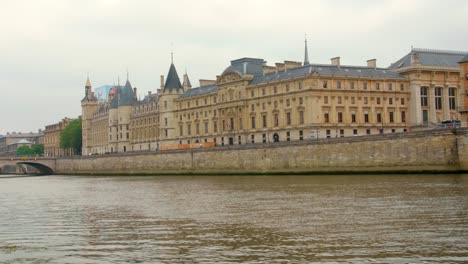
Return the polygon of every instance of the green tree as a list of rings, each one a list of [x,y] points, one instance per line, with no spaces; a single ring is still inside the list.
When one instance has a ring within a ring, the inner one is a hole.
[[[18,147],[16,153],[17,156],[31,156],[32,154],[32,149],[28,146],[25,145]]]
[[[65,149],[68,148],[74,149],[73,150],[75,154],[79,154],[81,153],[82,143],[82,122],[81,118],[74,120],[70,122],[66,128],[61,132],[60,139],[60,147]]]
[[[32,145],[31,150],[33,155],[37,155],[39,156],[43,155],[44,151],[44,147],[43,144],[34,144],[36,145]]]

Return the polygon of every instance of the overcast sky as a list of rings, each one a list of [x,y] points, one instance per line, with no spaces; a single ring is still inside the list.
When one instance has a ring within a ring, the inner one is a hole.
[[[409,52],[411,47],[468,51],[468,1],[430,1],[426,0],[376,1],[314,1],[310,0],[222,1],[199,1],[77,0],[73,1],[61,0],[0,0],[0,134],[15,131],[30,132],[59,121],[64,117],[78,117],[81,113],[80,101],[84,95],[84,86],[88,72],[93,87],[117,83],[118,76],[124,83],[128,67],[130,81],[142,97],[149,89],[154,93],[159,86],[159,76],[167,73],[170,63],[171,43],[173,43],[174,61],[180,76],[187,70],[193,86],[198,86],[198,79],[213,79],[227,67],[231,60],[243,57],[263,58],[269,65],[286,60],[303,61],[304,35],[308,36],[310,63],[329,63],[330,58],[340,55],[342,65],[365,65],[368,59],[376,58],[379,67],[386,67]]]

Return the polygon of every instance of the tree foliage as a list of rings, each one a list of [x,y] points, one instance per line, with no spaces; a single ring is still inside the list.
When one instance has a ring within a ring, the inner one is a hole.
[[[32,149],[28,146],[25,145],[18,147],[16,151],[17,156],[31,156],[32,154]]]
[[[82,143],[82,122],[81,118],[74,120],[70,122],[66,128],[61,132],[60,139],[60,147],[65,149],[69,148],[73,149],[74,153],[79,154],[81,153]]]
[[[25,145],[18,147],[16,152],[17,156],[38,156],[43,155],[44,149],[43,145],[41,144],[36,144],[31,147]]]

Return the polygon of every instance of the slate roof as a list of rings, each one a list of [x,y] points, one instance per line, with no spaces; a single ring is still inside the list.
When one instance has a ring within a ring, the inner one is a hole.
[[[337,76],[360,77],[376,78],[399,79],[404,79],[403,76],[391,70],[384,68],[373,68],[362,66],[363,67],[355,66],[345,66],[343,65],[339,67],[335,65],[310,64],[308,65],[290,69],[276,73],[274,72],[263,75],[255,76],[249,85],[254,85],[296,78],[316,73],[322,76]]]
[[[179,78],[175,67],[173,63],[171,63],[171,64],[164,87],[166,89],[180,89],[184,88],[182,86]]]
[[[149,95],[151,96],[146,95],[143,100],[138,101],[139,104],[146,104],[150,101],[152,102],[156,102],[157,104],[158,98],[158,94],[156,93],[154,94]]]
[[[411,57],[413,53],[417,53],[419,56],[420,65],[426,66],[447,67],[452,67],[457,68],[459,67],[458,63],[463,59],[463,56],[468,52],[448,51],[431,50],[423,49],[419,49],[413,48],[410,53],[409,53],[399,60],[391,65],[389,68],[394,69],[411,66]]]
[[[202,95],[217,92],[218,90],[218,89],[217,85],[213,84],[214,85],[210,85],[199,87],[193,88],[188,90],[182,94],[179,98],[185,98],[189,97]]]
[[[120,106],[127,105],[131,105],[135,103],[136,102],[136,98],[134,96],[132,87],[128,79],[125,85],[126,86],[116,86],[117,88],[116,92],[110,104],[110,108],[116,108]]]
[[[459,62],[459,63],[468,62],[468,52]]]
[[[242,58],[235,60],[231,61],[231,65],[224,70],[222,74],[229,72],[235,72],[242,76],[243,75],[247,74],[254,75],[254,76],[263,74],[263,64],[266,62],[262,59],[248,58]]]
[[[187,74],[185,74],[184,77],[184,81],[183,85],[184,87],[188,86],[186,87],[190,87],[192,86],[189,78]],[[185,77],[186,75],[186,79]]]

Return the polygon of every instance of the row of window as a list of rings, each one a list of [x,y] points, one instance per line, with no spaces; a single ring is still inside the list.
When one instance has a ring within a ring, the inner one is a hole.
[[[388,121],[389,123],[393,123],[395,122],[394,113],[395,112],[388,112]],[[343,112],[337,112],[337,122],[339,123],[343,123]],[[376,121],[377,123],[381,123],[383,122],[382,115],[381,113],[376,113]],[[406,114],[405,110],[400,112],[401,116],[401,122],[404,123],[406,122]],[[330,116],[328,112],[327,112],[325,113],[324,114],[324,123],[329,123],[330,121]],[[364,113],[363,117],[364,123],[369,123],[370,121],[369,117],[369,113]],[[357,122],[356,113],[351,113],[351,123],[355,123]]]
[[[435,109],[439,110],[442,109],[442,88],[440,87],[435,87],[434,90],[434,99]],[[448,89],[449,109],[451,110],[455,110],[456,106],[456,88],[450,88]],[[421,106],[426,107],[428,106],[428,87],[420,87]]]
[[[400,105],[405,105],[405,98],[396,98],[396,101],[400,100]],[[337,104],[341,104],[343,103],[342,96],[337,96]],[[369,98],[367,97],[363,97],[363,102],[366,106],[369,102]],[[392,97],[389,97],[388,99],[388,103],[389,105],[393,105],[394,101]],[[381,104],[381,98],[379,97],[375,97],[376,101],[376,104],[379,105]],[[329,99],[328,96],[324,96],[324,104],[328,104],[329,103]],[[351,97],[351,104],[355,104],[355,97]]]
[[[341,81],[335,81],[335,87],[336,89],[340,89],[344,88],[344,89],[348,88],[352,90],[355,89],[355,82],[348,82],[348,87],[343,86]],[[365,90],[371,89],[371,84],[366,83],[368,82],[363,82],[362,85],[362,89]],[[387,91],[393,91],[394,89],[394,84],[392,83],[387,83]],[[328,80],[323,80],[325,81],[322,81],[322,88],[327,89],[325,88],[329,88]],[[380,89],[381,91],[381,83],[377,82],[374,85],[375,90],[379,91]],[[399,86],[400,91],[404,91],[405,90],[405,86],[402,82]]]

